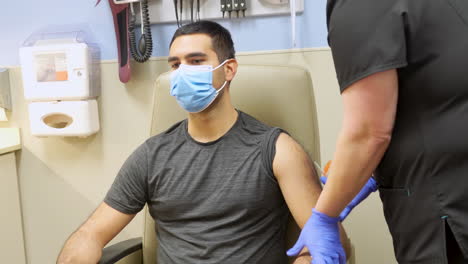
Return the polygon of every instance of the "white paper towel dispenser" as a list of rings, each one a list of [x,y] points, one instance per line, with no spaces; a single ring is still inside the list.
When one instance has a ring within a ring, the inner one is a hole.
[[[98,106],[96,100],[83,100],[81,101],[67,101],[45,102],[34,102],[29,104],[29,109],[31,125],[31,133],[36,136],[75,136],[84,137],[89,136],[99,131]]]

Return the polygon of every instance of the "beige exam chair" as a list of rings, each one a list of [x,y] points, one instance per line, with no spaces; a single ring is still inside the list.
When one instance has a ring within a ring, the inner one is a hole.
[[[287,131],[297,140],[301,143],[312,159],[320,163],[320,151],[318,127],[316,109],[311,77],[307,70],[299,67],[291,66],[265,65],[240,65],[236,76],[231,85],[231,93],[234,106],[271,126],[281,127]],[[143,239],[138,238],[125,241],[104,249],[104,255],[100,263],[105,264],[111,263],[128,264],[156,264],[156,255],[158,243],[156,238],[155,223],[146,208],[145,211],[145,222]],[[151,130],[151,135],[159,134],[167,129],[176,122],[186,118],[186,112],[179,107],[176,101],[169,93],[170,85],[169,74],[165,73],[158,78],[154,97],[153,115]],[[298,237],[299,229],[293,219],[290,219],[288,230],[288,246],[292,246]]]

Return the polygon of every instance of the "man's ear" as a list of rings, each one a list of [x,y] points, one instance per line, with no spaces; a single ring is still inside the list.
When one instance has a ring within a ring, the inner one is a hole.
[[[226,81],[230,82],[235,76],[237,72],[238,64],[237,60],[235,59],[229,59],[231,60],[227,61],[224,68]]]

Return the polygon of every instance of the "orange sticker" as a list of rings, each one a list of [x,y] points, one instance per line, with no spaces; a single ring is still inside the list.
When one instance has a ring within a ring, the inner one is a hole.
[[[56,74],[56,81],[67,81],[68,79],[68,72],[66,71],[57,71]]]

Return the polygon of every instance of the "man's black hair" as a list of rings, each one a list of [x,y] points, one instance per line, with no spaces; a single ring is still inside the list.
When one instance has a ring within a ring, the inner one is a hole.
[[[227,59],[235,58],[235,51],[233,42],[231,36],[230,32],[219,24],[215,22],[209,21],[200,21],[188,24],[187,24],[177,29],[170,43],[170,47],[176,38],[184,35],[197,34],[205,34],[211,37],[212,42],[212,46],[219,59],[219,62],[222,62]]]

